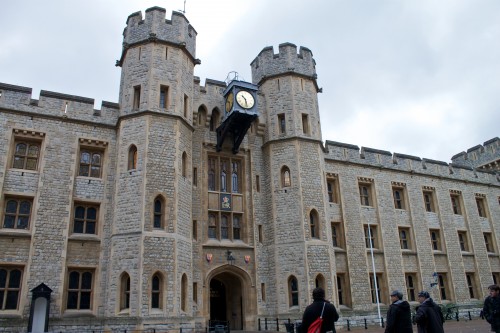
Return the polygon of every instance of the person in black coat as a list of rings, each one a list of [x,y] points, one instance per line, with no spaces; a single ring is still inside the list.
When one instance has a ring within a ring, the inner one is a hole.
[[[314,289],[312,294],[313,298],[313,303],[306,307],[303,315],[302,322],[300,329],[301,333],[306,333],[309,327],[316,319],[320,317],[324,305],[323,316],[323,322],[321,328],[321,333],[325,333],[328,331],[336,332],[334,324],[339,318],[337,311],[334,305],[329,302],[325,300],[325,291],[319,287]]]
[[[390,294],[392,303],[389,308],[387,315],[387,321],[386,326],[385,333],[413,333],[411,318],[411,313],[410,304],[406,301],[402,301],[403,295],[400,291],[396,290]]]
[[[491,331],[498,333],[500,332],[500,287],[497,285],[492,285],[488,287],[490,295],[485,299],[484,303],[483,312],[484,316],[487,321],[491,326]]]
[[[418,333],[444,333],[443,325],[444,319],[442,312],[440,308],[430,297],[429,293],[425,291],[418,292],[418,300],[421,304],[418,308],[415,318],[418,328]]]

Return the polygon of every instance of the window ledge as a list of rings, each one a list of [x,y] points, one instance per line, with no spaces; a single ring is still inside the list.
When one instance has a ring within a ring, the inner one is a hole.
[[[12,167],[8,170],[11,172],[27,173],[34,174],[38,174],[38,170],[34,170],[24,169],[14,168]]]
[[[401,249],[402,253],[405,254],[415,254],[416,256],[417,252],[415,250],[411,249]]]
[[[370,210],[375,210],[375,207],[371,206],[361,205],[362,210],[363,209]]]
[[[130,310],[131,309],[128,308],[120,310],[117,314],[119,316],[129,316],[130,314]]]
[[[149,314],[152,315],[163,315],[164,313],[162,309],[156,308],[151,308]]]
[[[22,317],[22,316],[19,312],[19,310],[3,310],[1,311],[0,312],[0,318],[2,318],[21,319]]]
[[[487,253],[489,257],[499,257],[499,254],[493,252],[489,252]]]
[[[69,310],[65,310],[64,314],[63,312],[63,317],[95,317],[95,315],[92,310],[75,310],[71,309]]]
[[[236,241],[225,240],[221,241],[220,241],[216,239],[209,239],[202,245],[205,247],[216,247],[237,248],[254,248],[240,240]]]
[[[78,175],[76,178],[78,179],[87,180],[96,180],[103,181],[101,177],[97,177],[83,176]]]
[[[444,252],[440,250],[433,250],[433,254],[436,255],[446,255],[446,252]]]
[[[32,235],[31,234],[30,230],[22,230],[6,228],[2,228],[1,230],[0,228],[0,237],[4,237],[21,238],[31,238]]]
[[[82,234],[74,233],[69,236],[68,239],[74,241],[83,241],[100,242],[101,240],[99,236],[91,234]]]
[[[474,255],[474,253],[467,251],[461,251],[462,256],[469,256],[473,257]]]
[[[333,246],[335,252],[347,253],[345,252],[347,252],[346,249],[339,247]]]
[[[383,255],[384,251],[382,250],[377,248],[373,248],[373,252],[376,253],[382,253]],[[371,251],[370,247],[369,249],[368,247],[366,250],[367,253],[370,253]]]

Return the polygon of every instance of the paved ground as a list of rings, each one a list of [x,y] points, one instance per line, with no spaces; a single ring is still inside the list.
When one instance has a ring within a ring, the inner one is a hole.
[[[455,321],[446,321],[444,325],[444,329],[445,333],[486,333],[490,332],[490,327],[488,323],[484,320],[478,319],[474,319],[470,321],[460,320],[459,322]],[[355,332],[359,333],[363,332],[370,333],[383,333],[385,329],[383,328],[371,326],[366,329],[362,327],[351,328],[351,332]],[[337,332],[348,332],[347,328],[337,329]],[[414,326],[414,333],[417,333],[417,328],[418,327]]]

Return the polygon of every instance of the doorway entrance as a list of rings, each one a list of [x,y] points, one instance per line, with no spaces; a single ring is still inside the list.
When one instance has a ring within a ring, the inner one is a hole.
[[[223,272],[210,279],[210,321],[227,321],[231,330],[243,330],[245,326],[243,291],[241,278],[229,272]]]

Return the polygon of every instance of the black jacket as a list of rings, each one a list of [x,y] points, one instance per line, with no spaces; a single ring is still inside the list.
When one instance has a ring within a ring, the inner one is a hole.
[[[439,306],[430,298],[428,298],[420,305],[418,309],[415,317],[415,321],[418,326],[418,333],[444,333],[443,325],[444,319],[442,312]]]
[[[484,302],[483,313],[487,322],[491,324],[492,331],[496,332],[500,330],[500,297],[494,297],[488,296]]]
[[[387,321],[386,326],[385,333],[413,333],[411,318],[411,311],[409,303],[406,301],[399,300],[392,303],[387,313]]]
[[[304,312],[302,322],[300,329],[301,333],[306,333],[309,327],[321,314],[323,308],[323,304],[326,302],[323,314],[323,322],[321,328],[321,333],[324,333],[328,331],[336,332],[334,324],[339,318],[339,316],[336,310],[335,306],[328,301],[322,300],[314,300],[312,304],[307,307]]]

